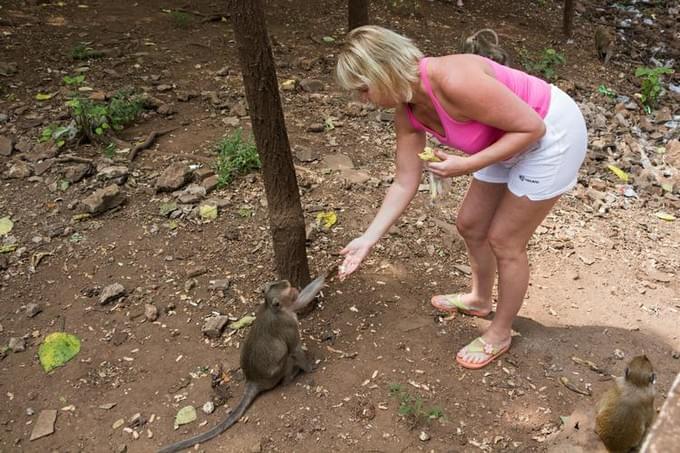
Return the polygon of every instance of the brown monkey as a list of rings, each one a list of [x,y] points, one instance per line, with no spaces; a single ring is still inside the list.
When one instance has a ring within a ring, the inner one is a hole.
[[[616,379],[614,386],[607,391],[598,404],[596,418],[596,431],[610,452],[627,452],[640,444],[651,425],[655,414],[654,405],[655,390],[654,385],[656,378],[650,360],[643,354],[633,358],[626,368],[624,376]]]
[[[615,40],[615,36],[606,28],[601,26],[596,29],[595,34],[595,44],[598,57],[605,64],[607,64],[613,52],[613,48]]]
[[[240,365],[246,380],[244,394],[237,406],[225,420],[207,432],[161,448],[158,453],[174,453],[214,438],[229,428],[239,420],[253,401],[260,393],[271,389],[281,383],[288,384],[300,370],[307,372],[311,371],[311,365],[301,348],[297,316],[295,311],[305,308],[320,291],[328,274],[327,271],[310,283],[300,292],[286,280],[275,281],[266,285],[264,290],[265,302],[259,307],[255,321],[248,334],[241,350]]]
[[[493,29],[485,28],[477,31],[465,39],[462,45],[461,49],[463,53],[470,53],[484,56],[493,60],[501,64],[507,65],[510,61],[509,55],[499,44],[499,39],[497,34]]]

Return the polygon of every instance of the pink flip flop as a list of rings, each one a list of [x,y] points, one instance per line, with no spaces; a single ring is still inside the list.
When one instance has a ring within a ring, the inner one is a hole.
[[[478,337],[469,344],[460,350],[456,356],[456,361],[465,368],[472,369],[479,369],[484,367],[506,352],[507,352],[511,344],[511,340],[505,346],[494,345],[485,341],[482,337]],[[461,358],[461,353],[466,353],[483,354],[486,358],[481,362],[468,362]]]
[[[431,304],[438,310],[451,313],[457,311],[470,316],[484,317],[488,316],[491,310],[486,311],[473,309],[465,305],[462,301],[461,294],[450,294],[446,295],[436,295],[431,298]]]

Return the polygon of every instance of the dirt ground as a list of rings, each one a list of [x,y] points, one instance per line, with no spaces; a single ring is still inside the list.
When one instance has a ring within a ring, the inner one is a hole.
[[[119,134],[127,142],[141,141],[152,131],[175,127],[135,160],[124,188],[128,200],[120,207],[84,221],[73,221],[76,203],[104,183],[89,176],[62,191],[53,189],[65,164],[56,163],[42,175],[0,181],[0,217],[11,216],[18,250],[0,255],[0,345],[6,346],[11,337],[24,337],[27,350],[3,353],[0,360],[0,452],[145,452],[204,430],[220,421],[237,402],[243,387],[237,372],[228,373],[230,398],[209,416],[200,408],[214,397],[210,371],[238,369],[238,347],[246,330],[228,331],[215,340],[204,337],[201,327],[214,312],[239,318],[256,310],[261,286],[275,277],[261,175],[254,173],[208,195],[221,205],[218,219],[208,223],[186,214],[172,223],[158,209],[173,196],[153,190],[157,176],[172,162],[205,163],[218,139],[240,127],[250,130],[233,35],[228,20],[210,20],[213,14],[225,13],[226,1],[0,1],[1,61],[16,63],[16,73],[1,78],[0,112],[8,115],[0,134],[36,144],[42,128],[66,116],[61,78],[82,69],[89,87],[109,93],[127,85],[145,90],[173,107],[164,114],[151,110]],[[490,320],[440,316],[428,304],[432,293],[464,291],[468,286],[465,248],[454,232],[455,215],[469,178],[455,179],[445,197],[432,207],[423,191],[358,272],[345,282],[331,281],[314,312],[302,319],[303,339],[317,369],[260,397],[239,424],[198,450],[227,452],[408,451],[545,451],[550,438],[577,404],[595,400],[634,355],[647,353],[658,372],[658,407],[680,366],[678,325],[680,306],[680,221],[665,221],[653,215],[661,210],[680,218],[678,196],[650,191],[624,201],[616,190],[616,179],[601,161],[588,158],[576,189],[563,197],[530,242],[531,282],[509,354],[481,371],[468,371],[455,364],[454,353],[483,330]],[[338,259],[337,251],[366,226],[381,200],[393,170],[393,130],[387,114],[347,105],[351,98],[334,83],[332,70],[346,23],[345,0],[265,1],[279,79],[319,79],[325,86],[320,92],[281,91],[293,155],[314,155],[315,159],[295,159],[307,223],[313,224],[318,211],[336,211],[339,222],[328,231],[316,231],[307,248],[312,274]],[[614,108],[596,89],[600,83],[631,96],[635,89],[632,65],[646,56],[625,42],[611,66],[602,67],[591,44],[593,25],[601,17],[617,16],[602,2],[581,2],[572,41],[561,38],[561,2],[524,0],[509,2],[467,1],[464,10],[444,1],[372,2],[372,20],[412,36],[427,55],[455,52],[462,36],[488,25],[498,30],[517,67],[524,52],[534,56],[551,45],[565,54],[568,63],[559,69],[560,84],[580,102]],[[82,340],[81,352],[65,366],[45,374],[38,360],[38,347],[48,333],[64,330]],[[415,425],[399,414],[399,400],[389,392],[396,385],[423,404],[424,411],[439,407],[444,417]],[[368,177],[352,184],[324,158],[344,154]],[[618,201],[602,213],[585,194],[595,178]],[[30,442],[39,412],[56,408],[55,433]],[[83,40],[98,49],[115,50],[99,60],[73,61],[68,53]],[[128,295],[108,305],[97,304],[98,291],[113,283],[122,283]],[[188,404],[198,409],[197,420],[174,430],[175,413]],[[102,150],[84,143],[61,152],[92,159],[102,158]],[[168,11],[181,7],[195,12],[187,23],[174,20]],[[638,39],[671,40],[676,30],[638,35]],[[161,314],[154,322],[145,317],[145,304],[155,304]],[[574,361],[574,357],[592,361],[606,373],[600,374]],[[228,290],[211,289],[210,280],[230,279]],[[559,382],[565,377],[591,397],[573,392]],[[32,318],[25,313],[30,302],[43,310]],[[309,132],[311,124],[326,122],[325,132]],[[3,172],[18,157],[0,157]],[[36,101],[37,93],[58,93],[47,101]],[[677,99],[663,104],[677,114]],[[142,424],[128,423],[139,412]]]

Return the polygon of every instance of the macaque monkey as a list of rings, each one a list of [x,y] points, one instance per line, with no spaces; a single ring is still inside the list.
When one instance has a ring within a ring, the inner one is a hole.
[[[625,370],[624,376],[617,378],[614,385],[603,396],[598,404],[596,418],[596,431],[609,451],[625,453],[640,444],[651,425],[655,414],[654,405],[655,390],[654,385],[656,378],[651,364],[646,355],[633,357]]]
[[[595,44],[598,57],[605,65],[608,63],[611,56],[613,52],[613,48],[615,40],[615,35],[606,28],[601,26],[596,29],[595,36]]]
[[[469,53],[484,56],[493,60],[501,64],[508,65],[510,61],[509,55],[499,44],[499,39],[497,34],[493,29],[485,28],[475,32],[464,40],[461,49],[462,53]]]
[[[321,289],[329,272],[328,271],[311,282],[300,292],[286,280],[275,281],[266,285],[264,291],[265,302],[258,309],[256,319],[247,336],[241,350],[240,365],[245,377],[245,387],[244,394],[236,407],[225,420],[207,432],[161,448],[158,453],[174,453],[188,448],[196,444],[205,442],[221,434],[239,420],[253,401],[260,393],[272,389],[280,383],[286,384],[293,380],[300,370],[311,372],[311,364],[301,348],[298,320],[295,312],[304,308],[314,299]]]

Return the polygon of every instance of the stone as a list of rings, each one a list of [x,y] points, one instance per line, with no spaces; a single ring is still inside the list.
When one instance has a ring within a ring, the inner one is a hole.
[[[32,150],[34,145],[33,142],[28,139],[24,137],[19,139],[17,143],[15,144],[14,148],[17,152],[26,153],[30,153]]]
[[[125,195],[115,183],[106,187],[97,190],[80,202],[80,209],[91,214],[98,214],[114,208],[122,204],[126,199]]]
[[[222,119],[223,123],[227,126],[234,127],[238,126],[240,124],[240,120],[238,117],[234,116],[227,116]]]
[[[319,152],[315,149],[311,149],[307,147],[297,146],[295,150],[295,157],[301,162],[311,162],[319,160]]]
[[[322,162],[322,167],[332,170],[336,170],[353,169],[354,165],[350,157],[346,155],[340,154],[331,154],[324,156]]]
[[[343,169],[341,173],[342,178],[346,181],[351,185],[361,185],[367,182],[371,177],[368,173],[362,171],[351,169]]]
[[[33,426],[33,428],[30,437],[30,441],[31,441],[50,435],[54,432],[54,426],[56,421],[57,415],[57,410],[42,410]]]
[[[38,176],[42,175],[54,165],[54,159],[47,159],[49,160],[44,160],[39,162],[34,165],[34,174]]]
[[[145,304],[145,317],[148,321],[152,322],[157,320],[159,316],[159,311],[157,307],[153,304]]]
[[[116,283],[109,285],[103,289],[99,297],[99,301],[98,301],[100,305],[105,305],[125,295],[126,291],[125,287],[119,283]]]
[[[0,113],[0,124],[4,124],[5,123],[9,120],[9,116],[8,115],[4,113]]]
[[[210,280],[209,283],[209,289],[214,290],[221,290],[223,291],[228,289],[230,285],[230,280],[228,279],[218,279],[216,280]]]
[[[306,131],[309,132],[317,133],[324,132],[325,128],[323,124],[321,123],[312,123],[307,127]]]
[[[26,340],[22,337],[10,337],[8,346],[12,351],[16,353],[25,351],[26,347]]]
[[[217,338],[221,336],[222,332],[226,326],[229,322],[229,316],[220,315],[218,316],[213,316],[206,319],[204,324],[202,328],[202,333],[207,336],[211,338]]]
[[[161,84],[156,87],[156,90],[160,92],[164,92],[172,90],[173,88],[171,85],[167,84]]]
[[[191,184],[185,188],[185,189],[178,193],[178,200],[180,203],[189,204],[196,203],[203,199],[207,192],[205,188],[201,185],[197,184]]]
[[[177,113],[177,111],[173,104],[164,104],[159,107],[158,106],[157,112],[162,115],[171,115],[175,113]]]
[[[202,167],[193,171],[193,175],[194,181],[200,182],[209,177],[215,175],[215,174],[214,170],[208,167]]]
[[[301,81],[299,85],[303,91],[313,93],[323,91],[324,85],[322,81],[315,79],[306,78]]]
[[[97,180],[103,181],[116,180],[117,184],[119,181],[122,183],[126,180],[129,174],[129,170],[127,166],[119,165],[112,166],[106,166],[98,170],[97,177],[96,175]]]
[[[187,270],[186,277],[189,278],[194,278],[203,274],[207,273],[207,268],[203,266],[197,266],[190,268]]]
[[[9,156],[12,154],[14,147],[14,140],[5,136],[0,135],[0,156]]]
[[[201,182],[201,186],[205,189],[206,194],[211,192],[216,189],[219,183],[219,177],[216,175],[212,175]]]
[[[246,114],[248,114],[246,105],[242,102],[238,102],[231,107],[230,111],[230,115],[238,117],[243,117],[248,115]]]
[[[26,307],[26,313],[27,317],[32,318],[34,317],[41,312],[42,312],[42,309],[38,304],[34,303],[28,303]]]
[[[75,183],[81,180],[92,172],[92,166],[89,164],[84,163],[65,167],[63,175],[64,179],[65,179],[71,183]]]
[[[215,406],[213,402],[211,401],[207,401],[202,407],[203,412],[209,415],[213,413],[215,409]]]
[[[31,165],[24,161],[16,161],[9,169],[6,174],[7,178],[14,179],[21,179],[29,177],[33,174],[33,170]]]
[[[177,162],[172,164],[164,170],[162,174],[158,178],[156,182],[156,190],[160,192],[177,190],[182,187],[190,181],[193,172],[187,164]]]

